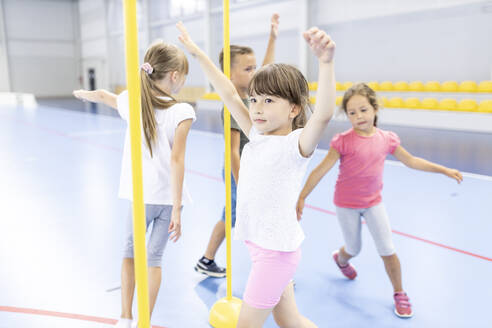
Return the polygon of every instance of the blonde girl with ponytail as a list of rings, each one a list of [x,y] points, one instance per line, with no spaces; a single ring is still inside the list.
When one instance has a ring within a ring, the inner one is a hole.
[[[147,229],[152,223],[152,232],[148,239],[149,293],[149,303],[151,315],[161,283],[161,264],[163,252],[169,238],[175,242],[181,237],[181,214],[182,206],[192,202],[184,184],[184,167],[186,140],[192,123],[196,118],[193,108],[189,104],[177,102],[172,95],[178,92],[184,84],[188,71],[188,62],[186,56],[178,47],[157,40],[147,51],[140,70],[141,82],[142,128],[142,152],[143,186]],[[132,305],[135,286],[133,251],[133,241],[132,212],[130,207],[126,222],[126,230],[121,277],[122,283],[122,308],[121,317],[115,327],[130,328],[133,324]],[[104,104],[117,110],[120,116],[128,122],[129,110],[128,92],[124,91],[119,95],[100,89],[95,91],[77,90],[73,92],[74,96],[81,100]],[[120,180],[119,197],[132,201],[131,159],[130,154],[130,136],[127,128],[125,139]]]

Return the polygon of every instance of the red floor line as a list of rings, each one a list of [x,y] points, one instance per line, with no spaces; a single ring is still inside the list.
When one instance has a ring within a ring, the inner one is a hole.
[[[489,258],[484,256],[459,249],[449,246],[435,242],[419,237],[402,232],[396,230],[392,230],[393,233],[409,238],[430,244],[436,246],[457,252],[467,255],[471,256],[488,261],[492,262],[492,258]],[[336,215],[336,213],[322,208],[317,207],[307,204],[305,204],[305,206],[314,210],[332,215]]]
[[[482,259],[488,261],[492,262],[492,258],[490,258],[459,249],[449,246],[435,242],[428,240],[422,238],[398,231],[392,229],[393,233],[398,234],[403,236],[430,244],[436,246],[440,247],[457,252],[467,255]]]
[[[0,306],[0,311],[5,312],[17,313],[47,316],[72,319],[86,321],[101,323],[110,325],[114,325],[117,321],[116,319],[107,318],[85,315],[68,313],[36,309],[15,307],[7,306]],[[166,328],[161,326],[151,326],[154,328]]]

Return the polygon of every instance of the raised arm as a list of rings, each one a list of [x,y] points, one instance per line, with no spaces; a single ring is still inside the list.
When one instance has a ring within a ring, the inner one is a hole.
[[[340,158],[340,154],[332,147],[331,147],[322,162],[312,171],[307,180],[299,196],[296,208],[298,221],[301,219],[305,200],[315,187],[326,174],[334,165],[338,160]]]
[[[210,82],[213,86],[232,115],[242,130],[248,136],[252,125],[249,115],[248,109],[241,99],[233,84],[214,64],[207,56],[192,40],[183,24],[180,22],[176,25],[181,34],[179,39],[190,54],[198,60],[202,69]]]
[[[459,183],[463,180],[462,174],[456,169],[451,169],[446,167],[426,160],[412,155],[401,146],[398,146],[395,150],[393,154],[398,160],[408,167],[419,170],[424,171],[430,172],[441,173],[455,180]]]
[[[300,136],[299,143],[300,150],[302,155],[307,157],[312,153],[322,137],[322,133],[333,115],[335,108],[336,90],[333,57],[334,59],[335,43],[324,31],[314,27],[304,33],[304,37],[308,43],[312,51],[318,59],[319,64],[318,85],[318,90],[314,112],[308,121],[303,131]]]
[[[84,90],[80,89],[81,90],[74,90],[73,95],[77,98],[86,101],[98,103],[102,103],[114,109],[117,109],[117,96],[109,91],[102,89],[91,91]]]
[[[274,13],[271,18],[271,25],[270,34],[264,59],[262,65],[263,66],[274,62],[275,54],[275,45],[278,34],[279,19],[279,15],[278,13]]]

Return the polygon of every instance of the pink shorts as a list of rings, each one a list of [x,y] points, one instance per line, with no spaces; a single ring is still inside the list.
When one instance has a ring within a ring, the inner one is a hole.
[[[265,249],[247,240],[246,242],[252,262],[252,266],[244,294],[243,299],[249,306],[260,309],[267,309],[275,307],[280,300],[284,290],[293,278],[301,257],[301,249],[291,252],[287,252]]]

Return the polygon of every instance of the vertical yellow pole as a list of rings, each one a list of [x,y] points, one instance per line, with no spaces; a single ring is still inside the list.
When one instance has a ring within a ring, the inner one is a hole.
[[[230,113],[224,105],[224,126],[225,148],[225,166],[224,164],[225,178],[226,201],[225,205],[226,225],[227,269],[227,284],[226,297],[219,300],[212,306],[209,317],[209,324],[216,328],[234,328],[236,327],[242,303],[240,299],[232,296],[232,284],[231,277],[232,273],[231,258],[231,230],[232,226],[231,217],[231,155],[230,146],[231,142],[230,137]],[[223,0],[223,33],[224,45],[223,49],[224,59],[223,63],[224,65],[223,70],[225,75],[230,78],[230,50],[229,27],[229,0]]]
[[[137,289],[139,328],[149,328],[150,321],[149,316],[148,277],[147,268],[147,260],[145,242],[145,209],[143,199],[142,166],[142,156],[141,147],[142,143],[141,120],[141,99],[140,78],[137,29],[136,8],[136,0],[124,0],[125,38],[126,68],[130,110],[129,123],[131,142],[132,175],[133,189],[133,224],[134,246],[135,274]]]
[[[227,260],[226,271],[227,287],[226,291],[227,295],[227,299],[232,299],[231,259],[231,231],[232,227],[231,210],[231,148],[230,125],[230,113],[224,105],[224,127],[225,149],[225,184],[226,200],[225,204],[226,224],[226,254]],[[225,75],[230,79],[230,47],[229,24],[229,0],[223,0],[223,44],[224,42],[223,51],[223,70]]]

